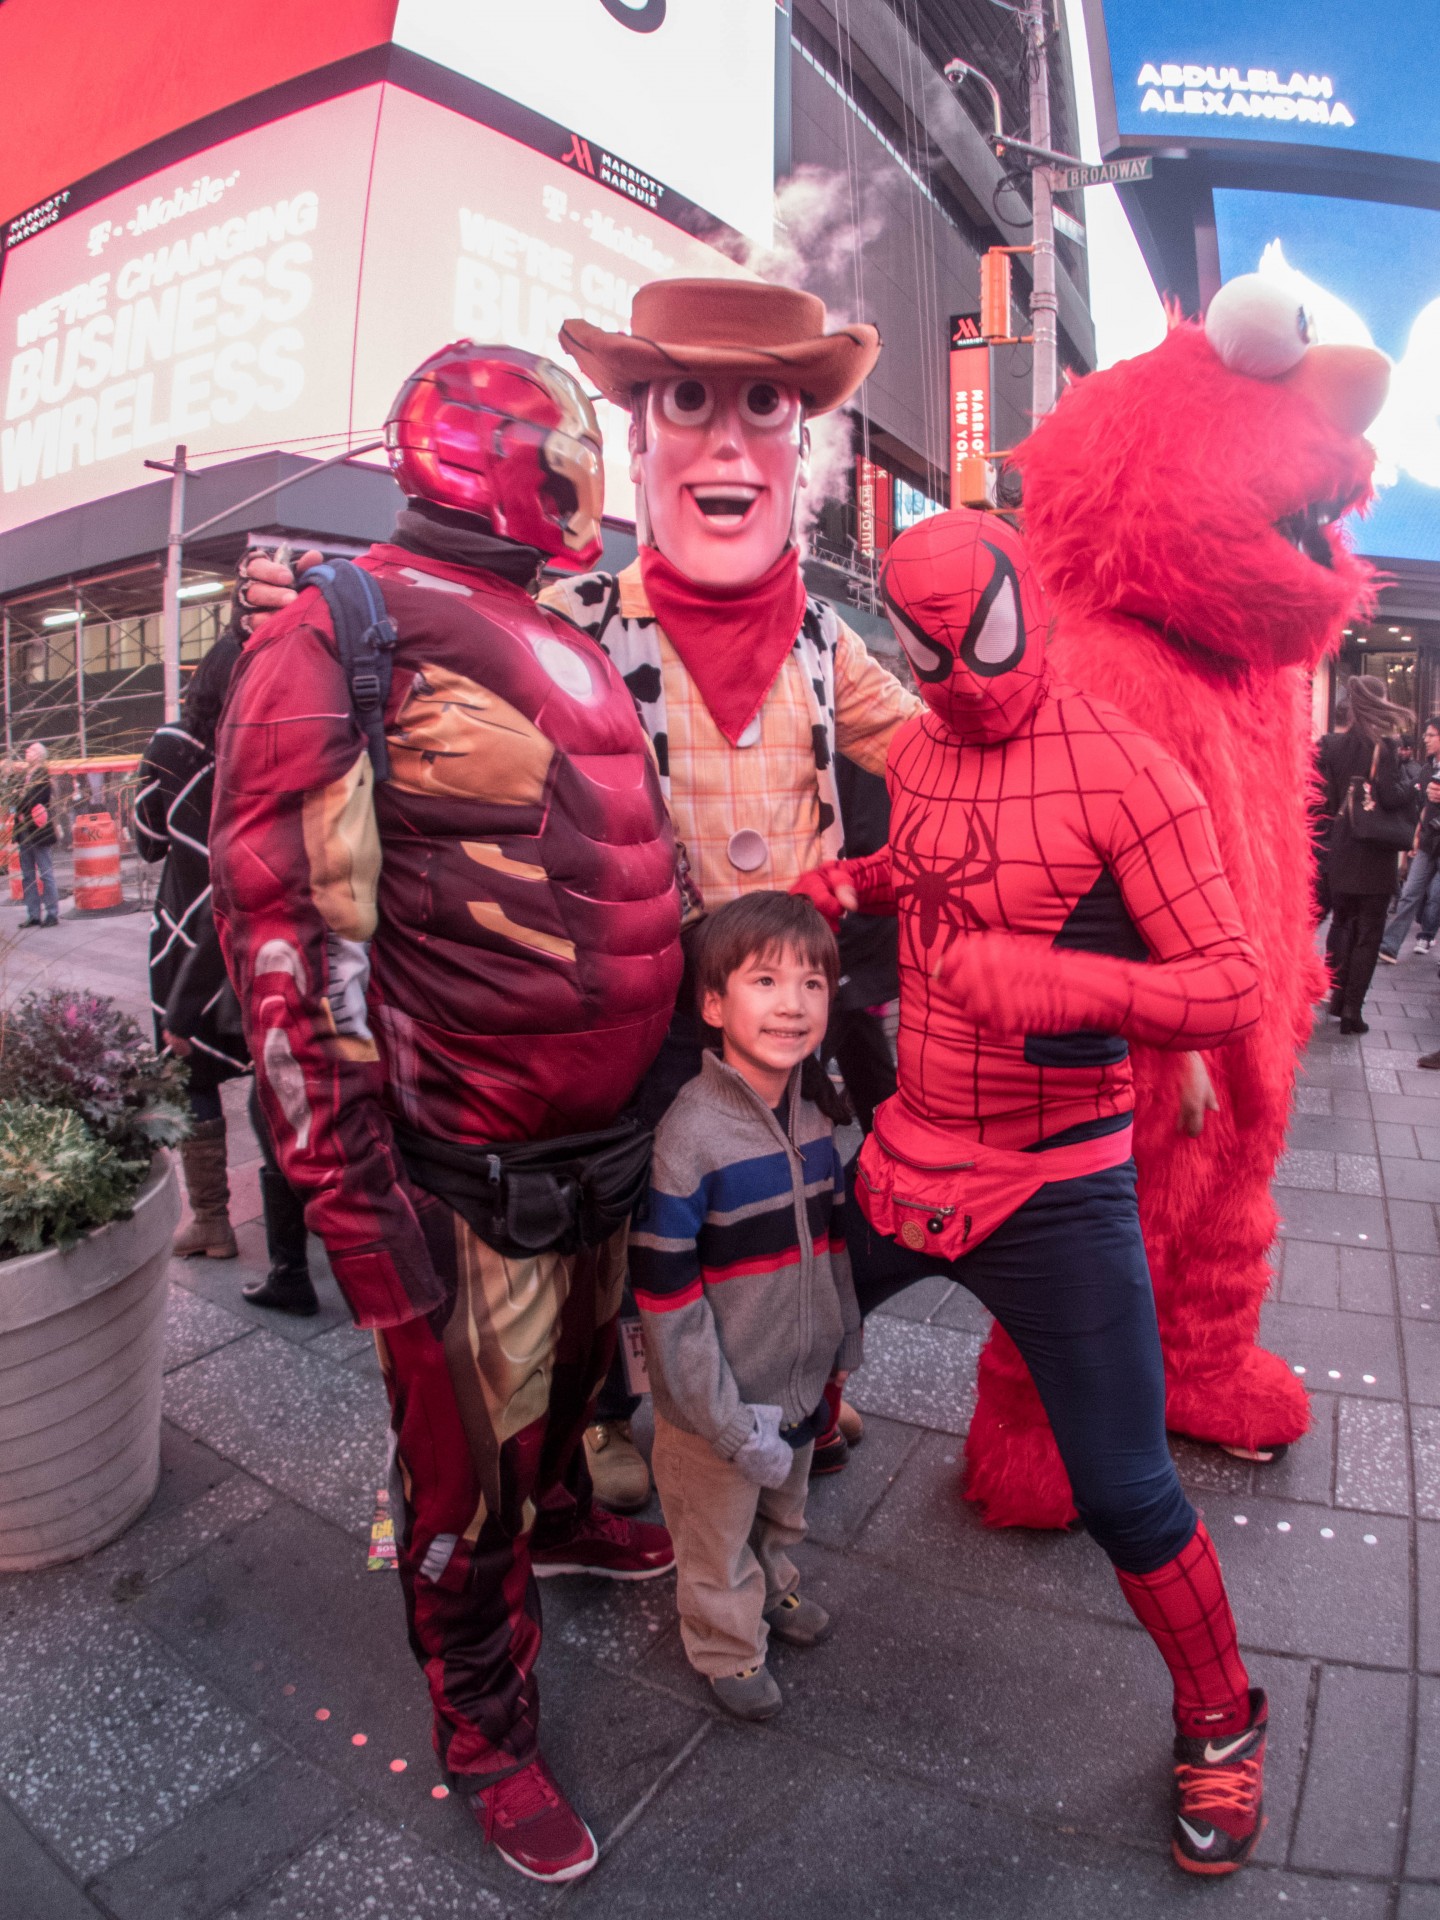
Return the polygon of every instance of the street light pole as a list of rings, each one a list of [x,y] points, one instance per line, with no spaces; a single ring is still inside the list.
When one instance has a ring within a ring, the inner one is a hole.
[[[165,722],[177,722],[180,715],[180,609],[179,594],[183,541],[186,463],[186,446],[178,443],[173,463],[146,460],[145,467],[171,473],[172,483],[162,606],[162,661]]]
[[[1032,409],[1037,420],[1053,409],[1057,395],[1058,369],[1056,276],[1051,177],[1046,167],[1038,166],[1031,171],[1033,259],[1031,317],[1034,338],[1033,353]],[[1030,55],[1030,143],[1039,148],[1049,148],[1051,136],[1048,52],[1044,0],[1029,0],[1022,20]]]

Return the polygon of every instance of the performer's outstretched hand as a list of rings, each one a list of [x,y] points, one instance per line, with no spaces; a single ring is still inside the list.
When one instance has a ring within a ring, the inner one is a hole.
[[[800,875],[789,891],[811,899],[833,931],[838,932],[843,912],[858,911],[859,898],[845,861],[831,861]]]
[[[235,599],[241,625],[248,634],[265,617],[289,604],[297,595],[297,578],[310,568],[320,564],[324,555],[318,550],[307,550],[294,558],[288,558],[288,547],[284,546],[274,552],[256,545],[246,549],[242,555],[237,572]]]

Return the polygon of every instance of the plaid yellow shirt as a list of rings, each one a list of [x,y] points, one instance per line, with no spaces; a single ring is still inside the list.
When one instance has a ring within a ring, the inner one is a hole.
[[[784,889],[822,859],[819,794],[810,707],[799,662],[789,654],[761,710],[759,739],[752,745],[735,748],[716,725],[687,670],[663,631],[657,629],[667,716],[672,821],[708,910],[750,890]],[[841,623],[835,662],[836,742],[839,750],[866,770],[882,775],[890,738],[920,703],[869,654],[860,638]],[[618,614],[625,619],[653,618],[637,561],[620,573]],[[751,828],[765,843],[766,857],[754,871],[740,872],[727,853],[734,833]],[[556,602],[566,610],[563,589]]]

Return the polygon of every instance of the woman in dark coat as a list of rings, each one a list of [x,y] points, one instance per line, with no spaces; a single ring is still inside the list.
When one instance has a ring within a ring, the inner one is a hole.
[[[219,1090],[226,1080],[250,1072],[250,1059],[213,922],[208,844],[216,728],[246,636],[233,628],[222,634],[191,679],[180,722],[159,727],[145,751],[135,809],[135,832],[138,850],[147,861],[163,860],[150,939],[150,989],[159,1046],[181,1053],[188,1062],[192,1129],[180,1152],[194,1219],[177,1237],[173,1251],[180,1257],[236,1258],[238,1251],[229,1216],[226,1123]],[[264,1160],[261,1188],[270,1271],[264,1280],[242,1289],[250,1303],[304,1315],[319,1310],[308,1268],[303,1205],[279,1173],[253,1092],[249,1108]]]
[[[1398,850],[1375,841],[1357,838],[1352,832],[1347,801],[1353,779],[1367,781],[1369,795],[1381,811],[1398,814],[1413,825],[1416,791],[1401,767],[1396,735],[1414,725],[1414,715],[1388,701],[1383,681],[1373,675],[1356,675],[1347,684],[1350,724],[1342,731],[1325,735],[1319,744],[1318,769],[1324,792],[1324,811],[1332,817],[1327,876],[1334,917],[1328,948],[1332,979],[1330,1013],[1340,1015],[1342,1034],[1363,1034],[1369,1029],[1362,1017],[1363,1004],[1375,967],[1397,874]]]

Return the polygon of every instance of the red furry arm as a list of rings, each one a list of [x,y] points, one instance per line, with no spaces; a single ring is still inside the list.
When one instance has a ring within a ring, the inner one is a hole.
[[[991,934],[964,938],[947,957],[940,975],[976,1024],[1011,1033],[1111,1032],[1159,1049],[1211,1049],[1235,1038],[1257,1023],[1261,1000],[1256,964],[1220,863],[1207,805],[1174,761],[1158,760],[1138,773],[1119,798],[1105,852],[1132,919],[1155,958],[1138,964],[1105,955],[1055,949],[1038,939]]]

